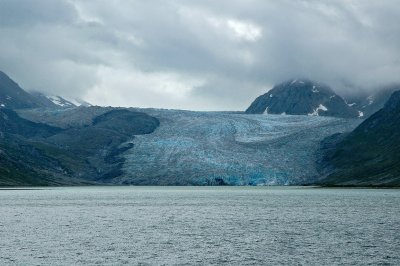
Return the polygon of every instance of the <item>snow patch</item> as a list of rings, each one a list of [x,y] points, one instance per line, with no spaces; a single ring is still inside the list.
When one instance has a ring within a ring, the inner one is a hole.
[[[87,106],[91,106],[93,105],[81,99],[77,98],[65,98],[66,100],[70,102],[76,106],[84,106],[89,107]]]
[[[356,103],[352,103],[350,104],[346,104],[351,107],[355,105],[356,105]]]
[[[65,105],[60,99],[59,97],[55,96],[47,96],[47,98],[55,104],[59,106],[60,106],[64,107]]]
[[[368,105],[370,105],[374,103],[374,99],[373,96],[369,96],[367,99],[368,101]]]
[[[1,107],[5,107],[5,104],[0,104]]]
[[[359,115],[358,117],[363,117],[364,115],[365,114],[361,111],[358,111]]]
[[[314,113],[310,113],[307,115],[312,116],[319,116],[319,111],[325,111],[329,110],[323,105],[321,104],[312,112]]]
[[[69,98],[65,98],[66,100],[77,106],[80,106],[81,104],[78,100]]]
[[[313,85],[312,92],[314,93],[318,93],[319,92],[318,88],[317,90],[315,85]]]
[[[74,105],[74,104],[68,101],[67,101],[59,96],[46,96],[47,98],[55,104],[62,107],[73,107]]]
[[[266,107],[265,112],[264,110],[264,114],[268,114],[268,108],[270,107]]]
[[[320,104],[318,108],[321,110],[326,111],[328,110],[324,105]]]
[[[273,94],[269,94],[271,95],[268,97],[272,98],[273,96]]]
[[[297,79],[296,79],[292,81],[290,85],[291,85],[297,82]]]

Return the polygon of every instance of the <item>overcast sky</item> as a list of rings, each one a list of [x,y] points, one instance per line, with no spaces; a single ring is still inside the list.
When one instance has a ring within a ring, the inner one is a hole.
[[[139,0],[98,0],[94,1],[64,0],[0,0],[0,69],[7,73],[25,89],[44,91],[51,94],[82,98],[92,103],[102,105],[171,108],[199,110],[244,110],[256,96],[265,92],[277,83],[292,78],[308,78],[327,83],[343,94],[359,89],[370,89],[382,84],[400,81],[400,5],[398,0],[334,0],[330,1],[308,0]]]

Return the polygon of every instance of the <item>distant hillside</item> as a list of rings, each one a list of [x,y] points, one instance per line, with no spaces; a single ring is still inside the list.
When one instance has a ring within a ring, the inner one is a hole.
[[[308,115],[319,116],[329,116],[347,118],[354,118],[360,116],[359,112],[353,108],[347,105],[343,98],[338,95],[328,86],[308,80],[299,80],[293,79],[277,85],[265,94],[258,97],[250,106],[246,111],[247,114],[260,114],[264,113],[271,114]]]
[[[322,144],[322,148],[323,156],[320,162],[320,171],[324,178],[319,183],[329,185],[379,186],[400,186],[400,91],[395,91],[381,110],[377,112],[367,119],[352,132],[347,135],[335,135],[325,140]]]

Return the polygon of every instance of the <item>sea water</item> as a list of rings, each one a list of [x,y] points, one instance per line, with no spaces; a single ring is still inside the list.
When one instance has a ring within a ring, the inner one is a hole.
[[[0,190],[0,265],[201,265],[333,265],[400,264],[400,190],[390,189],[336,189],[289,187],[73,187],[69,188],[47,188],[23,190]]]

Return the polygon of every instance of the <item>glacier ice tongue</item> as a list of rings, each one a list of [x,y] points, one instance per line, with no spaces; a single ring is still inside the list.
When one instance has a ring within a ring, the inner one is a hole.
[[[247,185],[277,185],[300,184],[313,180],[317,175],[315,164],[315,155],[320,142],[323,138],[338,132],[350,131],[359,123],[358,119],[350,120],[328,117],[306,116],[270,115],[251,115],[217,112],[198,112],[167,110],[152,110],[143,110],[161,121],[160,127],[153,134],[136,136],[132,140],[135,146],[125,154],[124,175],[115,180],[116,183],[144,185],[207,185],[212,184]]]

